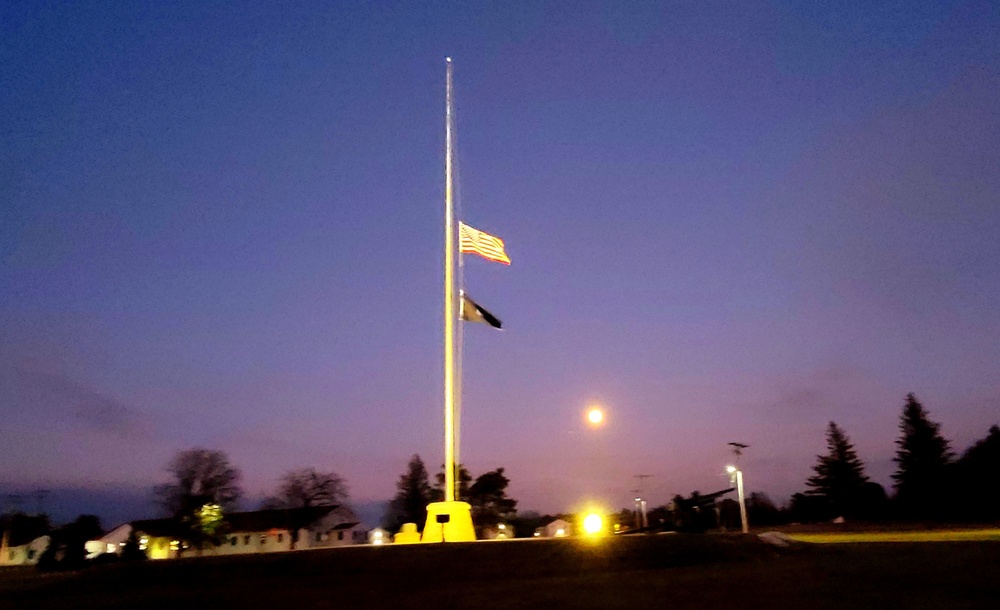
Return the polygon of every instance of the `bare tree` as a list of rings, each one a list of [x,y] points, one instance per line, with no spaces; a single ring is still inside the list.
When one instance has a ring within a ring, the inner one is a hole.
[[[334,510],[344,517],[351,515],[350,509],[345,506],[348,496],[347,486],[341,477],[334,472],[320,472],[310,466],[287,472],[282,476],[277,496],[265,498],[261,509],[288,509],[284,517],[290,532],[291,548],[295,549],[299,539],[299,530],[306,527],[316,518],[315,512],[308,509],[319,507],[336,507]]]
[[[241,473],[231,465],[225,453],[201,448],[195,448],[179,452],[170,463],[167,468],[173,479],[170,483],[156,487],[156,492],[160,503],[167,513],[176,517],[189,517],[206,504],[217,504],[226,509],[234,508],[242,494],[240,483]]]
[[[287,472],[281,479],[278,496],[272,504],[285,508],[303,508],[319,506],[334,506],[347,502],[348,492],[346,484],[340,476],[334,472],[320,472],[310,466]]]

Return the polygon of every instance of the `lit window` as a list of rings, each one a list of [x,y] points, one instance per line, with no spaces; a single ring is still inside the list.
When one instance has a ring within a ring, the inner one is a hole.
[[[261,545],[265,545],[267,541],[267,535],[265,534],[261,534],[260,537],[260,543]]]

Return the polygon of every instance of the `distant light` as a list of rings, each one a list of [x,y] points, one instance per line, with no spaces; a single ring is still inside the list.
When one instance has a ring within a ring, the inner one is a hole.
[[[535,537],[540,537],[541,533],[537,531],[532,535]]]
[[[737,469],[737,468],[731,465],[726,467],[726,471],[730,474],[736,473]]]
[[[604,415],[600,408],[593,408],[587,413],[587,418],[592,425],[597,425],[601,423],[604,419]]]
[[[506,529],[506,525],[501,523],[501,524],[498,525],[498,527],[501,531],[502,530]]]
[[[603,528],[603,519],[598,513],[590,513],[585,518],[583,522],[584,531],[591,536],[600,533]]]
[[[565,536],[565,532],[563,528],[560,528],[556,530],[555,536],[557,537],[561,537]]]

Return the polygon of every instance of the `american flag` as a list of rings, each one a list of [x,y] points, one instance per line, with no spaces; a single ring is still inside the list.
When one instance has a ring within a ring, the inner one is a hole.
[[[501,239],[476,229],[460,222],[460,252],[465,253],[472,253],[477,254],[489,260],[509,265],[510,261],[504,249],[504,243]]]

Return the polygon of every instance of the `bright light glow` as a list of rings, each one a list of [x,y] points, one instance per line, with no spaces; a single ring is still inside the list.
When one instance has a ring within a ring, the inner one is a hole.
[[[728,466],[727,465],[726,470],[729,474],[732,474],[736,472],[737,470],[735,466]]]
[[[604,415],[600,408],[592,408],[587,414],[587,418],[589,422],[593,425],[599,425],[604,420]]]
[[[583,522],[584,531],[590,535],[595,535],[601,532],[603,525],[603,519],[598,513],[590,513],[585,518]]]
[[[565,536],[565,532],[563,528],[560,528],[556,530],[555,536],[557,537],[561,537]]]
[[[502,530],[506,529],[506,525],[504,524],[499,524],[498,527],[501,531]]]

